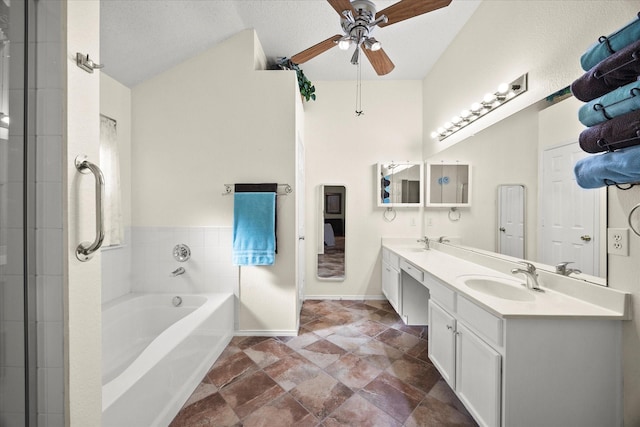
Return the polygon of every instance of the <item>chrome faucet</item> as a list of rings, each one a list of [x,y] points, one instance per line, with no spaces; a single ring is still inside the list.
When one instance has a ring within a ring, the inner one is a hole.
[[[438,243],[445,243],[450,242],[450,240],[445,238],[445,236],[440,236],[438,239]]]
[[[568,264],[570,264],[573,262],[561,262],[556,265],[556,273],[563,275],[568,276],[573,273],[582,273],[581,270],[577,269],[567,268]]]
[[[426,236],[425,235],[422,239],[418,239],[417,242],[420,243],[424,243],[425,245],[425,249],[428,250],[430,249],[429,244],[430,241],[428,237]]]
[[[526,279],[526,288],[539,292],[545,292],[539,287],[538,278],[538,274],[536,271],[536,267],[531,263],[525,261],[519,262],[524,265],[527,269],[515,268],[511,270],[511,274],[517,274],[521,273],[525,275]]]
[[[187,271],[182,267],[180,267],[178,268],[172,272],[170,274],[171,277],[175,277],[183,274]]]

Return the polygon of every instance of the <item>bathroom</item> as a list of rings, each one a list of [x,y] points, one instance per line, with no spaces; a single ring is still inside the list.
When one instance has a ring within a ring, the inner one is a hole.
[[[434,145],[429,133],[470,101],[460,81],[481,94],[501,81],[529,72],[530,87],[527,93],[483,119],[485,123],[446,140],[446,145],[483,136],[480,132],[504,119],[500,126],[520,129],[524,120],[529,132],[537,132],[537,115],[528,110],[510,117],[569,84],[579,73],[577,59],[586,46],[603,31],[592,23],[599,22],[608,29],[618,28],[638,12],[636,2],[590,2],[587,9],[582,2],[556,2],[560,11],[550,12],[547,2],[527,2],[526,12],[521,3],[483,2],[459,37],[449,47],[423,81],[363,81],[365,115],[353,117],[353,81],[314,81],[321,101],[297,105],[295,89],[286,73],[256,74],[245,89],[248,71],[254,64],[254,33],[240,33],[214,49],[213,57],[224,57],[225,61],[208,58],[220,73],[203,88],[185,87],[197,77],[197,67],[157,77],[132,88],[89,74],[69,70],[65,127],[51,130],[51,135],[66,135],[67,145],[63,162],[70,184],[77,185],[77,172],[71,163],[79,152],[95,159],[98,149],[85,141],[98,139],[98,127],[89,130],[79,124],[90,122],[101,113],[116,120],[124,152],[121,159],[122,181],[123,212],[126,235],[156,229],[176,237],[159,256],[167,258],[166,266],[154,264],[164,292],[195,291],[187,277],[190,270],[198,268],[198,249],[208,247],[182,240],[219,226],[217,244],[224,240],[232,222],[233,198],[225,194],[224,184],[269,180],[294,186],[294,193],[277,198],[284,223],[306,222],[306,256],[299,257],[293,247],[299,233],[293,226],[280,231],[283,244],[276,267],[267,274],[257,272],[242,286],[242,300],[235,317],[237,333],[248,335],[294,333],[297,328],[297,309],[301,298],[381,299],[380,239],[387,236],[406,237],[457,235],[445,214],[427,209],[398,209],[394,222],[383,221],[383,210],[375,206],[374,164],[394,159],[426,161],[443,148]],[[113,298],[126,290],[86,285],[100,281],[126,283],[108,275],[115,273],[108,263],[128,249],[107,249],[92,263],[76,263],[73,244],[91,238],[94,218],[75,213],[77,188],[62,191],[60,199],[69,200],[68,218],[79,217],[84,223],[81,231],[58,227],[51,237],[70,241],[64,260],[50,260],[65,266],[65,303],[68,322],[64,329],[68,371],[63,379],[68,399],[60,402],[71,425],[97,425],[101,415],[100,308],[105,294]],[[322,184],[341,184],[347,188],[347,253],[345,281],[338,282],[315,279],[317,187]],[[639,424],[640,381],[637,377],[640,327],[636,319],[626,323],[623,331],[624,425]],[[66,5],[68,28],[68,52],[87,52],[97,56],[99,10],[93,2],[70,2]],[[636,257],[640,247],[639,239],[630,237],[630,257],[607,257],[607,286],[640,295]],[[639,198],[638,188],[627,191],[608,189],[608,227],[626,227],[626,214]],[[185,263],[186,277],[168,277],[180,265],[170,257],[173,244],[192,243],[193,258]],[[296,141],[305,143],[305,183],[303,191],[296,185]],[[93,201],[93,181],[83,179],[81,201],[90,212]],[[214,279],[235,293],[233,268]],[[249,117],[253,124],[240,134],[223,123],[246,123]],[[489,50],[469,49],[470,44],[493,45],[497,39],[505,48]],[[302,295],[295,272],[302,258],[305,283]],[[184,106],[169,112],[161,93],[173,102],[181,98]],[[187,90],[216,94],[185,102]],[[460,225],[468,225],[474,208],[462,210]],[[544,31],[534,25],[533,16],[545,20]],[[487,72],[470,74],[467,62]],[[211,122],[206,130],[195,130],[194,123]],[[297,218],[297,204],[303,201],[304,218]],[[503,35],[517,32],[523,36],[516,41]],[[366,150],[360,144],[344,144],[343,140],[367,142]],[[278,164],[265,176],[264,164]],[[243,159],[238,164],[219,159]],[[61,84],[49,90],[62,93]],[[61,333],[61,319],[53,328]],[[177,84],[173,89],[165,84],[170,80]],[[62,269],[51,274],[63,278]],[[269,134],[258,131],[269,125]]]

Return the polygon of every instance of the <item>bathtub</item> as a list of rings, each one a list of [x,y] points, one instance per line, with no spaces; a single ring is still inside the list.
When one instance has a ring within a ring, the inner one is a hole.
[[[233,334],[234,312],[234,294],[204,294],[190,295],[168,294],[129,294],[103,305],[102,310],[103,377],[102,382],[102,427],[114,427],[167,426],[171,421],[229,342]],[[173,300],[178,295],[182,304],[175,306]]]

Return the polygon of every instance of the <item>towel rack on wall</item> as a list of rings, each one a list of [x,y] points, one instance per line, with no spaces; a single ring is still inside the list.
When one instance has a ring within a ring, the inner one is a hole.
[[[293,191],[292,187],[288,184],[277,184],[278,186],[278,190],[276,194],[279,195],[287,195],[292,193]],[[234,184],[224,184],[225,190],[225,192],[221,194],[223,195],[229,195],[234,193]]]
[[[633,215],[636,210],[640,209],[640,203],[636,205],[630,210],[628,217],[628,224],[631,229],[636,235],[640,236],[640,231],[637,226],[636,228],[634,225],[632,219]],[[640,227],[640,220],[638,223]]]

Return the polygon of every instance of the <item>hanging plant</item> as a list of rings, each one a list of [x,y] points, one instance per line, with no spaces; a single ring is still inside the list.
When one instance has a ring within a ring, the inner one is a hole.
[[[296,71],[299,89],[302,96],[306,101],[316,100],[315,87],[300,68],[298,64],[293,63],[290,59],[286,58],[281,58],[278,62],[279,67],[283,69]]]

